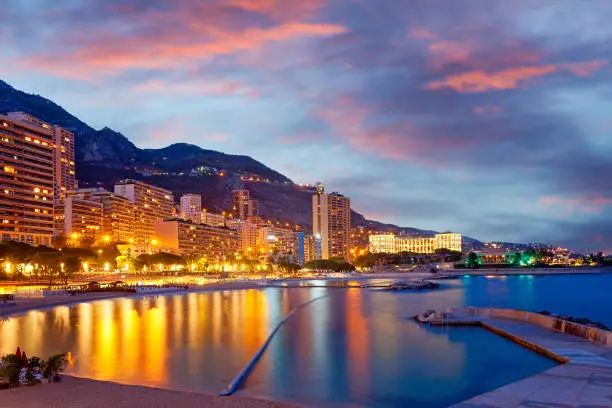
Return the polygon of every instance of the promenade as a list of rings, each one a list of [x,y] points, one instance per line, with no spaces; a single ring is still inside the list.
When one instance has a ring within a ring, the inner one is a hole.
[[[471,319],[463,317],[450,317],[445,319],[445,324],[483,323],[493,331],[510,338],[528,347],[548,354],[558,360],[567,362],[544,372],[475,397],[453,406],[452,408],[605,408],[612,407],[612,344],[602,345],[581,338],[558,332],[526,322],[494,317],[478,316]]]

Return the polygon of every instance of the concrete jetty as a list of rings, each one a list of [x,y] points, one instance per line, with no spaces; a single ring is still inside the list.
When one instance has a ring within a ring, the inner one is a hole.
[[[605,408],[612,407],[612,332],[567,321],[555,317],[517,310],[482,308],[463,308],[431,315],[428,323],[434,325],[478,325],[510,339],[522,345],[556,360],[562,364],[554,368],[473,398],[453,406],[452,408]]]

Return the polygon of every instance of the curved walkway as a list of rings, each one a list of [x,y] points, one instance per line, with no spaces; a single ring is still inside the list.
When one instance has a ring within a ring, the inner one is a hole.
[[[600,408],[612,408],[612,347],[591,342],[585,339],[554,331],[527,322],[495,317],[478,316],[469,322],[450,319],[444,322],[451,325],[455,323],[479,323],[497,333],[508,337],[540,352],[544,351],[550,357],[567,363],[476,397],[453,406],[452,408]]]

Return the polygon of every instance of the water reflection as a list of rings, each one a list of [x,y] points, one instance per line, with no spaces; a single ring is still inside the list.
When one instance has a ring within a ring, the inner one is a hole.
[[[473,278],[467,287],[462,280],[445,282],[441,291],[413,293],[395,293],[325,287],[302,289],[267,288],[262,290],[221,291],[169,296],[107,300],[27,313],[0,323],[0,353],[14,352],[18,345],[30,355],[48,356],[60,352],[71,352],[74,357],[70,372],[76,375],[120,382],[216,392],[224,388],[259,348],[275,325],[295,306],[316,297],[325,296],[297,313],[278,333],[240,394],[299,401],[316,406],[341,403],[353,403],[363,405],[441,407],[549,367],[552,363],[483,331],[462,329],[425,330],[407,319],[425,309],[440,309],[453,305],[484,303],[526,302],[539,296],[538,279],[523,283],[510,279],[493,283]]]

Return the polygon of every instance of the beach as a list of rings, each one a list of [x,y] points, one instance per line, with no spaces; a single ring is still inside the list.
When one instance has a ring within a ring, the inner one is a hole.
[[[204,408],[286,408],[298,406],[283,403],[239,397],[219,397],[208,394],[168,390],[141,386],[125,385],[109,382],[64,376],[61,383],[44,383],[31,387],[23,386],[9,390],[0,390],[0,405],[4,408],[53,408],[57,407],[68,408],[104,408],[108,407],[119,408]]]

